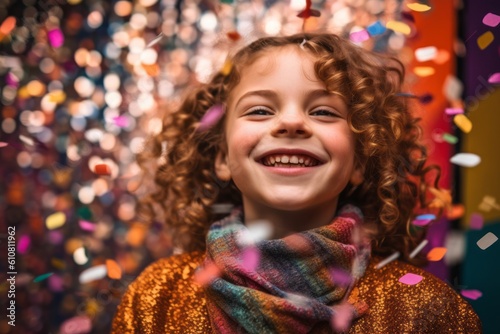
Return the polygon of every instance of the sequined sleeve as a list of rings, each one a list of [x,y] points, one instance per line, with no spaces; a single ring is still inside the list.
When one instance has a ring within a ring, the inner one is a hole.
[[[351,294],[351,300],[361,299],[367,301],[369,308],[369,313],[357,321],[351,329],[349,333],[478,333],[482,332],[480,320],[468,302],[459,295],[446,283],[426,271],[398,261],[391,263],[380,269],[375,269],[376,264],[382,259],[373,258],[365,274]],[[423,277],[422,281],[414,285],[407,285],[399,282],[399,278],[407,273],[413,273]]]
[[[192,282],[192,275],[202,259],[202,254],[195,252],[160,260],[147,267],[135,281],[130,285],[122,298],[113,321],[112,333],[142,333],[210,333],[208,315],[206,311],[204,295],[200,287]]]

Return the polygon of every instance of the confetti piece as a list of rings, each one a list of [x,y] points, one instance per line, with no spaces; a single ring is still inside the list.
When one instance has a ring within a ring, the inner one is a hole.
[[[2,148],[8,146],[8,143],[4,142],[0,142],[0,148]]]
[[[421,280],[422,282],[423,277],[419,275],[411,273],[407,273],[399,279],[399,282],[404,283],[402,284],[413,285],[418,284]]]
[[[484,220],[483,216],[479,213],[472,213],[470,217],[470,221],[469,225],[470,229],[475,230],[481,230],[483,226],[484,222]]]
[[[344,332],[348,330],[350,326],[352,320],[353,314],[353,306],[345,302],[334,308],[335,311],[332,317],[331,323],[333,328],[336,332]]]
[[[232,62],[230,60],[226,60],[224,63],[222,68],[220,72],[225,76],[229,75],[231,71],[232,67]]]
[[[477,43],[478,47],[482,50],[483,50],[489,46],[493,41],[494,40],[494,36],[492,32],[491,31],[487,31],[477,38]]]
[[[465,133],[469,133],[472,129],[472,123],[465,115],[461,114],[456,114],[453,120],[456,125]]]
[[[263,240],[267,239],[271,236],[273,231],[272,226],[268,221],[262,220],[257,220],[255,221],[249,222],[246,230],[238,235],[238,242],[241,246],[245,246],[252,245]]]
[[[19,239],[17,245],[17,249],[20,254],[25,254],[27,251],[31,243],[31,240],[29,235],[22,235]]]
[[[487,13],[483,18],[482,23],[488,26],[492,27],[496,27],[500,22],[500,16],[492,13]]]
[[[460,204],[455,204],[457,205],[452,205],[446,212],[446,216],[449,220],[453,220],[461,218],[465,213],[465,209],[464,205]]]
[[[451,144],[455,144],[458,143],[458,138],[450,134],[446,133],[445,132],[442,136],[443,140]]]
[[[85,253],[85,249],[82,247],[78,247],[73,253],[73,258],[76,264],[83,265],[87,263],[88,262],[88,258],[86,254]]]
[[[224,114],[224,108],[221,104],[217,104],[209,108],[202,118],[200,122],[200,127],[199,125],[198,131],[205,131],[216,125],[219,120],[221,119]]]
[[[9,16],[4,20],[0,26],[0,41],[2,38],[1,34],[2,35],[6,36],[10,34],[10,33],[16,26],[16,18],[13,16]]]
[[[245,269],[251,272],[256,270],[260,260],[260,254],[257,248],[255,247],[247,247],[243,252],[241,258],[242,264]]]
[[[417,3],[410,3],[406,5],[408,6],[407,7],[414,11],[419,12],[423,12],[427,11],[431,9],[431,7],[425,4]]]
[[[411,29],[410,26],[402,22],[398,21],[388,21],[385,28],[390,29],[396,32],[399,32],[405,35],[409,35],[411,33]]]
[[[493,74],[489,77],[488,82],[488,83],[495,84],[500,84],[500,72],[498,72]]]
[[[488,212],[493,208],[500,210],[500,206],[496,203],[496,199],[494,197],[486,195],[487,196],[484,196],[482,201],[479,206],[479,209],[483,211]]]
[[[434,247],[427,255],[427,259],[430,261],[439,261],[443,258],[447,251],[448,250],[444,247]]]
[[[111,171],[110,167],[106,164],[97,164],[94,169],[94,172],[99,175],[111,175]]]
[[[478,155],[470,153],[458,153],[451,157],[450,162],[463,167],[474,167],[478,165],[481,161],[481,159]]]
[[[202,286],[205,286],[220,276],[220,271],[218,267],[214,264],[213,263],[209,263],[209,264],[204,266],[204,267],[198,269],[195,273],[193,277],[193,280],[198,284]]]
[[[51,272],[49,273],[43,274],[38,276],[35,278],[34,278],[33,282],[38,283],[36,282],[40,282],[46,279],[52,275],[54,274]]]
[[[241,35],[236,31],[231,31],[226,34],[230,40],[234,41],[238,41],[241,37]]]
[[[449,61],[450,59],[450,53],[448,50],[440,49],[437,53],[435,58],[432,60],[437,64],[443,64]]]
[[[66,215],[62,212],[57,212],[50,215],[46,218],[46,227],[50,230],[52,230],[60,227],[64,225],[66,221]]]
[[[92,320],[87,316],[83,315],[81,316],[76,316],[65,321],[61,325],[60,330],[60,334],[82,334],[89,333],[92,328]]]
[[[366,29],[370,35],[374,36],[382,34],[387,30],[385,26],[379,21],[376,21],[376,22],[368,26],[367,27]]]
[[[434,46],[427,46],[429,47],[424,47],[416,49],[415,52],[415,57],[417,61],[422,62],[432,60],[436,57],[438,51],[436,47]]]
[[[488,232],[479,240],[477,242],[478,247],[482,249],[482,250],[486,250],[488,248],[498,240],[498,237],[494,234],[492,232]]]
[[[330,272],[332,280],[335,284],[341,286],[346,287],[350,285],[352,283],[353,279],[351,273],[341,268],[333,268]]]
[[[51,30],[47,33],[47,37],[49,41],[49,42],[53,47],[57,48],[61,47],[64,43],[64,36],[61,30],[57,28]]]
[[[118,126],[119,127],[124,128],[128,126],[129,124],[128,118],[125,116],[117,116],[112,118],[114,124]]]
[[[19,138],[21,141],[28,145],[33,146],[34,146],[34,142],[32,138],[22,135],[20,135]]]
[[[88,221],[82,220],[80,220],[79,223],[79,225],[82,230],[89,231],[94,231],[96,229],[96,225],[93,223]]]
[[[453,115],[462,114],[464,113],[464,109],[462,108],[446,108],[445,111],[446,114],[449,115]]]
[[[461,295],[469,299],[476,300],[482,296],[482,292],[478,290],[472,289],[474,290],[461,290]]]
[[[463,90],[463,85],[461,81],[456,77],[452,75],[448,75],[443,86],[443,91],[446,97],[449,101],[453,101],[460,100]]]
[[[162,31],[159,35],[152,40],[146,45],[146,49],[149,48],[150,48],[159,42],[164,36],[163,32]]]
[[[425,77],[433,75],[435,73],[435,69],[433,67],[425,66],[418,66],[413,69],[413,70],[416,75],[421,77]]]
[[[55,275],[51,275],[48,279],[48,285],[51,291],[56,292],[60,292],[64,290],[64,281],[62,277],[58,275],[54,274]]]
[[[355,32],[350,33],[349,38],[352,42],[359,43],[367,40],[371,37],[370,36],[367,31],[363,29],[363,30]]]
[[[58,104],[63,103],[66,99],[66,95],[63,90],[59,90],[48,93],[48,97],[49,101]]]
[[[396,252],[394,253],[377,264],[375,268],[378,269],[382,268],[383,267],[389,263],[397,259],[400,255],[400,253],[398,252]]]
[[[121,279],[122,275],[122,271],[120,267],[114,260],[108,259],[106,261],[107,274],[109,278],[114,279]]]
[[[80,284],[83,284],[91,282],[106,277],[107,271],[106,265],[102,264],[104,265],[98,265],[87,269],[82,272],[79,276],[79,280]]]
[[[432,221],[436,219],[436,216],[432,214],[424,214],[416,217],[412,222],[413,225],[420,226],[424,226],[428,224]]]
[[[409,256],[410,258],[414,258],[428,243],[428,240],[425,239],[411,252]]]

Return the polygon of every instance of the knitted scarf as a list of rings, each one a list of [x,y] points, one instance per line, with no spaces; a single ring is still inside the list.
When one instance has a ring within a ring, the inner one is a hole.
[[[367,309],[365,302],[346,301],[348,296],[357,279],[363,275],[368,264],[370,253],[369,245],[357,232],[362,219],[361,210],[351,205],[343,207],[329,225],[294,234],[281,239],[253,241],[249,230],[243,223],[243,213],[241,208],[234,209],[229,216],[213,224],[208,231],[206,257],[201,270],[216,266],[218,274],[206,287],[207,306],[214,333],[298,333],[343,331],[349,328],[350,320],[361,316]]]

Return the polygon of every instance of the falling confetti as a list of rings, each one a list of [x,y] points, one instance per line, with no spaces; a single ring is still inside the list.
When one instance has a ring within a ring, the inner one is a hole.
[[[410,258],[414,258],[428,243],[428,240],[425,239],[411,252],[409,256]]]
[[[28,250],[30,246],[31,242],[31,239],[29,235],[22,235],[19,239],[17,245],[17,249],[20,254],[25,254]]]
[[[237,40],[241,39],[241,35],[236,31],[231,31],[226,34],[230,40],[235,41],[239,41]]]
[[[478,290],[472,289],[474,290],[461,290],[461,295],[467,298],[472,300],[476,300],[482,296],[482,292]]]
[[[450,160],[451,163],[464,167],[474,167],[478,165],[481,161],[481,159],[478,155],[471,153],[458,153],[451,157]]]
[[[20,134],[19,139],[27,145],[32,146],[36,145],[35,144],[33,139],[29,137],[22,135],[21,136]]]
[[[415,57],[417,61],[422,62],[433,60],[437,55],[438,49],[434,46],[427,46],[429,47],[424,47],[416,49],[415,52]]]
[[[61,47],[64,43],[64,36],[61,30],[57,28],[55,29],[53,29],[48,32],[47,35],[49,42],[54,48],[57,48]]]
[[[382,34],[387,30],[385,26],[379,21],[376,21],[376,22],[366,27],[366,29],[371,36],[381,35]]]
[[[482,249],[483,250],[485,250],[495,243],[498,239],[498,237],[494,234],[492,232],[488,232],[479,240],[477,242],[478,247]]]
[[[470,217],[469,224],[470,229],[475,230],[480,230],[483,228],[484,220],[483,216],[479,213],[472,213]]]
[[[322,14],[319,11],[311,8],[312,6],[312,0],[306,0],[306,8],[302,11],[297,14],[297,17],[306,19],[310,17],[318,17]]]
[[[350,285],[352,283],[353,279],[352,275],[347,271],[341,268],[333,268],[330,272],[333,283],[337,285],[346,287]]]
[[[99,175],[111,175],[111,171],[110,167],[106,164],[97,164],[94,169],[94,172]]]
[[[366,29],[365,31],[364,29],[359,31],[350,33],[349,38],[352,42],[358,43],[363,42],[369,39],[370,37],[370,36]]]
[[[500,72],[499,72],[492,74],[488,79],[488,83],[495,84],[500,84]]]
[[[193,277],[193,280],[198,284],[202,286],[206,286],[206,285],[211,283],[212,281],[220,276],[220,271],[218,267],[214,264],[213,263],[209,263],[209,264],[204,266],[204,267],[199,268],[195,273]]]
[[[89,333],[92,328],[92,320],[88,316],[84,315],[80,315],[69,319],[65,321],[61,324],[60,330],[60,334],[82,334]]]
[[[92,267],[85,270],[79,275],[79,280],[80,284],[85,284],[106,277],[107,271],[106,265],[99,265]]]
[[[487,13],[483,18],[482,23],[488,26],[492,27],[496,27],[500,22],[500,16],[493,13]]]
[[[0,148],[2,148],[8,146],[8,143],[4,142],[1,142],[0,140]]]
[[[88,221],[82,220],[80,220],[79,223],[79,225],[82,230],[89,231],[94,231],[96,229],[96,225],[93,223]]]
[[[445,255],[447,251],[448,250],[444,247],[433,247],[435,248],[431,249],[427,255],[427,259],[430,261],[440,261]]]
[[[335,307],[335,312],[332,317],[331,321],[333,329],[337,332],[345,332],[349,327],[351,323],[353,315],[353,306],[345,302]]]
[[[448,133],[444,133],[442,136],[442,139],[447,142],[451,144],[455,144],[458,143],[458,138]]]
[[[487,48],[493,41],[494,40],[494,36],[492,32],[491,31],[487,31],[480,36],[479,36],[477,40],[477,44],[481,50],[483,50]]]
[[[122,275],[122,271],[118,264],[113,260],[109,259],[106,260],[106,265],[107,273],[108,277],[112,279],[121,279]]]
[[[397,259],[400,255],[400,253],[398,252],[396,252],[394,253],[377,264],[375,268],[378,269],[382,268],[383,267],[389,263]]]
[[[409,35],[411,32],[411,27],[404,23],[399,21],[395,21],[391,20],[392,21],[388,21],[386,25],[386,28],[389,29],[393,30],[393,31],[401,33],[405,35]]]
[[[446,107],[445,112],[448,115],[452,115],[463,114],[464,112],[463,108],[447,108]]]
[[[479,209],[483,211],[488,212],[492,210],[490,209],[495,209],[500,210],[500,206],[497,202],[496,204],[496,200],[494,197],[486,195],[487,196],[484,196],[482,201],[479,206]]]
[[[229,59],[225,61],[222,67],[221,72],[222,75],[227,76],[229,75],[232,69],[232,63]]]
[[[202,118],[200,122],[200,126],[198,127],[198,131],[205,131],[211,128],[216,125],[219,120],[223,117],[225,110],[224,112],[224,107],[220,104],[216,104],[208,109]]]
[[[163,32],[161,33],[147,44],[145,49],[150,48],[158,43],[162,40],[164,36]]]
[[[50,230],[52,230],[60,227],[64,225],[66,221],[66,215],[62,212],[57,212],[50,215],[46,218],[46,227]]]
[[[399,282],[409,285],[413,285],[417,284],[422,281],[423,277],[419,275],[411,273],[407,273],[399,279]]]
[[[432,75],[435,74],[435,68],[428,66],[418,66],[413,69],[413,70],[416,75],[420,77],[427,77]]]
[[[453,120],[456,125],[465,133],[469,133],[472,129],[472,122],[463,114],[458,114],[454,116]]]
[[[436,219],[436,216],[433,214],[424,214],[416,217],[412,222],[413,225],[419,226],[423,226],[427,225],[432,221]]]
[[[256,270],[258,266],[260,259],[260,254],[257,248],[255,247],[247,247],[242,253],[241,257],[242,267],[251,272]]]
[[[84,247],[78,247],[73,253],[73,258],[76,264],[81,265],[83,265],[87,263],[88,262],[88,258],[86,254],[85,255],[85,251]]]
[[[51,272],[49,273],[43,274],[38,276],[35,278],[34,278],[33,282],[38,283],[36,282],[40,282],[44,280],[53,275],[53,273]]]
[[[409,8],[414,11],[419,12],[423,12],[428,11],[432,8],[426,4],[422,4],[417,2],[415,3],[411,3],[407,4],[408,8]]]

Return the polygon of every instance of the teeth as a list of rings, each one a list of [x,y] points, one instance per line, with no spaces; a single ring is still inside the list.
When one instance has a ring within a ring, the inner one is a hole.
[[[297,164],[299,161],[298,157],[297,156],[293,156],[291,157],[289,162],[293,164]]]
[[[304,163],[304,158],[300,157],[298,160],[299,163],[302,164]]]
[[[312,158],[305,156],[300,156],[292,155],[294,156],[282,155],[276,155],[274,156],[268,156],[263,159],[262,163],[267,166],[280,167],[309,167],[318,165],[318,161]]]
[[[281,162],[284,163],[288,163],[289,161],[289,157],[287,156],[282,156],[281,158]]]

